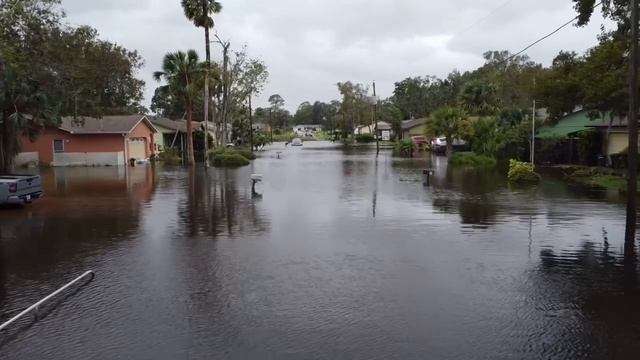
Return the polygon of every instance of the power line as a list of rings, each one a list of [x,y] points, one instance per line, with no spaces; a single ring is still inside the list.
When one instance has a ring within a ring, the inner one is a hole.
[[[457,33],[454,37],[456,37],[463,34],[474,27],[490,17],[500,10],[508,5],[514,1],[515,0],[507,0],[507,1],[498,6],[490,11],[490,12],[462,30]]]
[[[508,58],[502,61],[507,62],[511,60],[517,56],[523,53],[534,46],[555,34],[578,19],[580,15],[578,15],[573,18],[556,29],[550,33],[540,38],[527,46],[518,52],[512,55]],[[591,8],[594,9],[601,5],[602,5],[603,1],[600,1]]]

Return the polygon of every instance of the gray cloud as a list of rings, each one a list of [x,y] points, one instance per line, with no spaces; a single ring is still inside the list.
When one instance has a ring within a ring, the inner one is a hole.
[[[290,110],[295,110],[300,102],[318,100],[327,101],[338,97],[336,82],[349,80],[366,83],[376,80],[381,96],[389,96],[393,89],[393,83],[408,76],[429,75],[444,76],[453,69],[470,70],[482,64],[482,53],[487,50],[504,50],[516,51],[575,16],[571,0],[540,0],[534,4],[517,0],[452,0],[446,1],[424,0],[282,0],[276,1],[244,0],[222,1],[224,9],[216,18],[216,30],[222,38],[231,40],[233,48],[238,49],[246,43],[252,57],[258,57],[265,61],[271,74],[270,81],[257,103],[264,105],[269,94],[278,93],[284,97]],[[99,30],[102,37],[132,49],[137,49],[145,59],[146,64],[140,75],[147,82],[146,97],[148,103],[157,84],[151,77],[152,72],[159,68],[162,56],[169,51],[192,48],[204,53],[202,32],[184,18],[178,0],[115,0],[107,1],[63,0],[70,24],[89,24]],[[596,17],[590,26],[583,28],[569,27],[527,52],[533,60],[547,64],[560,49],[582,51],[594,45],[603,19]],[[214,58],[220,58],[219,47],[213,46]]]

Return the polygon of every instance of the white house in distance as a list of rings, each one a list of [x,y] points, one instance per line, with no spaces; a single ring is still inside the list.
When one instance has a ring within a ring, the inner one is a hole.
[[[301,124],[293,127],[293,130],[296,135],[301,136],[313,136],[323,130],[323,126],[321,125],[309,124]]]
[[[377,124],[377,135],[381,140],[385,141],[389,141],[393,134],[391,126],[388,122],[380,121]],[[371,124],[369,125],[363,125],[357,126],[354,130],[354,135],[374,134],[375,130],[375,124]]]

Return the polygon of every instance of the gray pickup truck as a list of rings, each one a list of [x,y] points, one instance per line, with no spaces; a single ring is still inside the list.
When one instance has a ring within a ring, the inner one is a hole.
[[[30,203],[34,200],[39,198],[43,195],[40,176],[36,175],[7,175],[5,176],[0,176],[0,205],[7,204],[23,204]]]

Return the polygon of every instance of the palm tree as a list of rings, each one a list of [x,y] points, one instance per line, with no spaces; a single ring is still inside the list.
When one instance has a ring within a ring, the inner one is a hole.
[[[194,100],[199,94],[202,86],[201,81],[205,72],[203,64],[199,62],[199,58],[196,50],[189,50],[186,52],[179,51],[172,53],[167,53],[164,57],[161,71],[154,72],[153,76],[156,81],[166,80],[169,92],[177,98],[182,99],[186,113],[187,121],[187,163],[192,166],[195,162],[194,157],[192,134],[192,117]]]
[[[436,137],[443,136],[446,138],[446,149],[447,157],[451,158],[453,151],[453,140],[462,137],[465,133],[467,125],[467,115],[462,109],[455,107],[442,107],[433,111],[430,118],[426,124],[426,136]]]
[[[212,0],[181,0],[181,4],[184,11],[185,16],[194,23],[195,26],[204,28],[205,38],[205,44],[206,64],[207,74],[205,74],[204,96],[205,100],[204,104],[205,108],[204,115],[205,113],[205,125],[207,128],[206,134],[208,134],[208,114],[210,107],[209,84],[208,72],[210,69],[211,62],[210,47],[210,31],[214,26],[214,20],[210,15],[218,13],[222,10],[222,5],[218,1]],[[205,168],[208,164],[208,156],[205,155]],[[205,135],[205,150],[207,147],[207,138]]]
[[[459,101],[463,109],[473,115],[486,116],[495,114],[499,108],[499,99],[497,95],[497,87],[493,84],[480,81],[474,81],[465,86],[462,90],[459,96]]]

